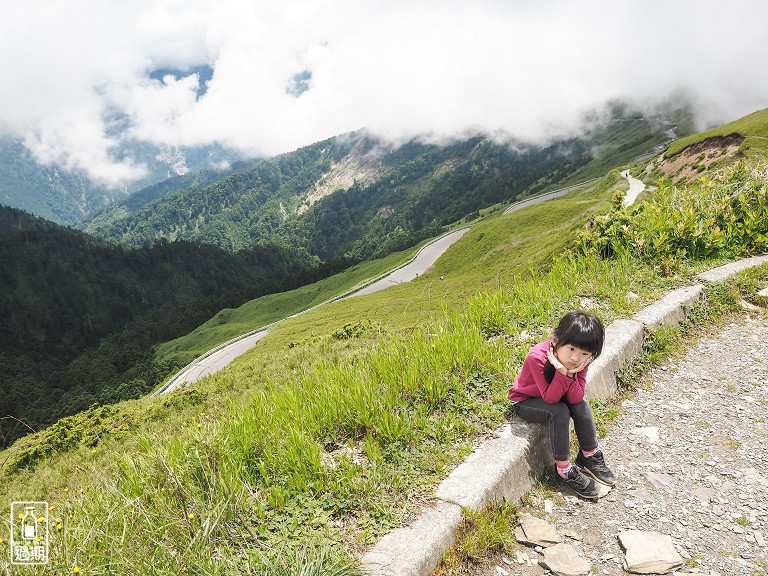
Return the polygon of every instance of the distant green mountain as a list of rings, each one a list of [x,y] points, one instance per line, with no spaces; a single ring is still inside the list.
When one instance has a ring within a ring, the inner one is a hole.
[[[501,202],[509,202],[559,186],[596,176],[668,140],[670,127],[690,124],[686,107],[668,108],[662,116],[648,117],[617,103],[609,120],[592,119],[593,131],[543,147],[513,142],[501,143],[479,136],[441,146],[413,141],[393,150],[363,133],[341,135],[259,163],[210,183],[200,182],[139,203],[130,198],[83,222],[82,229],[128,246],[148,245],[161,238],[195,240],[233,251],[264,242],[279,242],[302,248],[324,260],[346,257],[364,261],[409,246],[480,209]]]
[[[156,243],[151,247],[127,249],[12,208],[0,207],[0,416],[12,415],[37,428],[96,404],[101,404],[146,393],[174,367],[153,365],[152,352],[155,345],[185,334],[223,308],[234,306],[261,295],[293,288],[335,272],[337,268],[318,269],[318,260],[303,251],[276,245],[257,246],[234,254],[209,245],[186,241]],[[0,420],[0,446],[5,444],[27,429],[12,420]]]
[[[175,148],[154,146],[146,143],[128,141],[122,144],[117,154],[131,158],[147,167],[147,176],[120,188],[107,188],[92,181],[85,172],[68,170],[55,164],[42,166],[24,146],[22,142],[12,137],[0,135],[0,204],[21,209],[60,224],[72,224],[135,192],[160,183],[161,189],[171,189],[175,186],[186,187],[201,181],[208,182],[222,177],[238,167],[231,166],[240,160],[240,156],[219,146],[208,146],[196,148]],[[184,177],[192,173],[198,173],[188,178]]]

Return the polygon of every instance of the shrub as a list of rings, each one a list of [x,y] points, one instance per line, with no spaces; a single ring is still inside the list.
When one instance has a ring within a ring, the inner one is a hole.
[[[605,257],[618,253],[632,254],[649,263],[664,264],[665,270],[675,269],[670,263],[691,260],[744,256],[768,250],[768,167],[764,164],[755,166],[739,163],[711,181],[704,176],[695,183],[684,187],[675,187],[662,182],[649,201],[630,207],[614,206],[609,212],[595,218],[594,226],[581,232],[578,239],[578,251],[584,254],[597,253]]]

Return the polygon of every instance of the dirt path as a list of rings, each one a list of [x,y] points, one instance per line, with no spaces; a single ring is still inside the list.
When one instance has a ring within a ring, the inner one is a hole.
[[[623,575],[623,553],[616,534],[629,529],[667,533],[685,562],[680,572],[716,575],[756,575],[768,573],[768,356],[768,316],[759,312],[741,317],[692,344],[685,353],[648,372],[634,398],[624,401],[619,416],[601,442],[608,462],[619,477],[617,486],[608,496],[596,502],[587,502],[557,491],[554,486],[537,488],[532,494],[531,505],[522,510],[553,523],[566,542],[592,565],[592,574]],[[533,548],[519,545],[515,555],[497,556],[468,573],[488,576],[504,574],[543,576],[546,570],[532,563],[541,557]]]
[[[623,204],[629,206],[633,204],[639,195],[639,194],[643,192],[646,186],[642,181],[631,176],[628,170],[622,173],[622,175],[629,183],[629,189],[624,197]]]

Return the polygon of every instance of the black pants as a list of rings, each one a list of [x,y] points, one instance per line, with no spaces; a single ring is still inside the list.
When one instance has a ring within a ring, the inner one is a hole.
[[[569,434],[570,419],[573,419],[575,431],[579,444],[579,448],[583,450],[594,450],[598,448],[597,434],[593,414],[589,403],[585,400],[577,404],[569,404],[562,402],[551,404],[540,398],[531,398],[514,404],[514,410],[517,415],[524,420],[535,423],[548,423],[553,454],[556,461],[570,461]]]

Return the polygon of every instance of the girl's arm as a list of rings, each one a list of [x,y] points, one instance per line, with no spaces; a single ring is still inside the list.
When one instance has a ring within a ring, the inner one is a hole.
[[[544,353],[532,353],[526,358],[526,362],[530,362],[530,372],[542,399],[551,404],[559,402],[563,399],[572,384],[573,380],[556,370],[551,384],[547,382],[544,376],[544,366],[547,360],[546,350]]]
[[[585,392],[587,367],[579,372],[575,373],[572,382],[565,395],[565,401],[569,404],[579,404],[584,398]]]
[[[584,397],[586,382],[586,375],[588,367],[592,360],[592,356],[586,358],[574,371],[569,371],[557,358],[554,353],[554,349],[550,348],[547,352],[547,357],[556,370],[555,375],[560,374],[566,377],[569,381],[569,385],[565,394],[565,401],[569,404],[576,404],[581,402]]]

